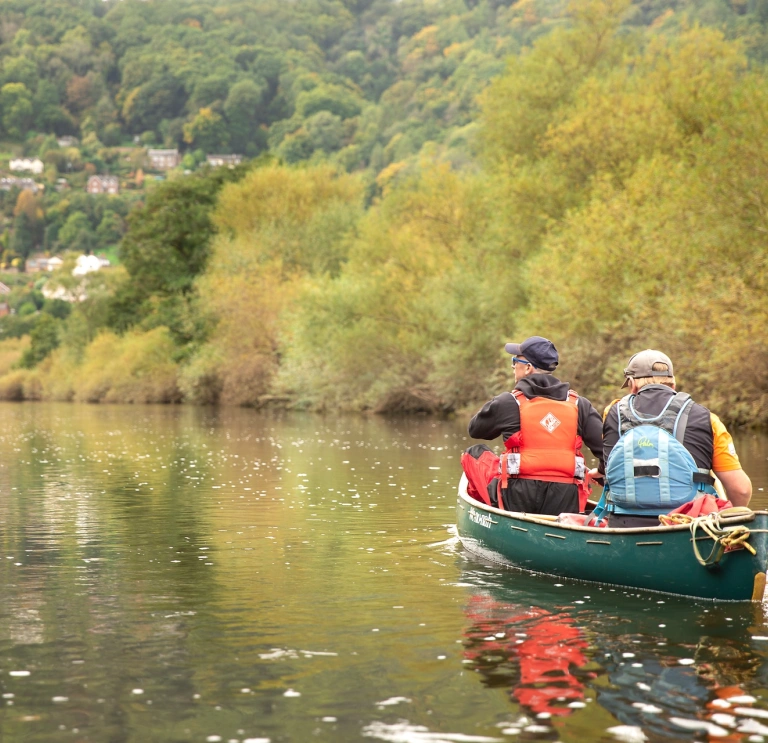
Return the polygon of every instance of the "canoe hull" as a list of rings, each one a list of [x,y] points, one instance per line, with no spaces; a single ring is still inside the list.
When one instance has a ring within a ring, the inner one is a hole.
[[[636,529],[614,529],[574,528],[538,520],[534,517],[501,511],[474,500],[466,494],[466,484],[462,478],[457,505],[457,524],[459,538],[466,549],[486,559],[536,572],[581,580],[715,600],[738,601],[753,599],[756,575],[765,574],[768,558],[768,512],[760,511],[728,522],[747,525],[751,532],[749,542],[758,553],[754,556],[745,548],[726,553],[716,566],[706,567],[700,565],[694,554],[690,529],[686,526]],[[700,553],[705,557],[715,543],[699,531],[698,544]]]

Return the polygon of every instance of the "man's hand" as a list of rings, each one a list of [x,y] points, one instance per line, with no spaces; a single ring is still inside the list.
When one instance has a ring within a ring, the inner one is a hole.
[[[593,468],[595,469],[588,470],[586,480],[587,485],[593,481],[598,483],[600,486],[604,485],[604,475],[599,472],[598,468]]]

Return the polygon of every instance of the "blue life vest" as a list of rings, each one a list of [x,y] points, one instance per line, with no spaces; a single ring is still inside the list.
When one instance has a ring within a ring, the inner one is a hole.
[[[643,515],[657,515],[667,513],[692,500],[701,492],[716,494],[709,470],[698,468],[692,456],[683,445],[683,439],[693,401],[688,393],[676,393],[669,401],[659,415],[647,417],[638,413],[634,406],[634,395],[627,395],[617,403],[619,438],[606,463],[606,478],[608,493],[608,510],[618,514]]]

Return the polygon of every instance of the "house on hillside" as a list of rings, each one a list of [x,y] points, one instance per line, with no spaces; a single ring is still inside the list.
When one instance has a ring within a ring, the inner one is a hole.
[[[117,176],[103,175],[94,175],[89,177],[86,188],[87,193],[92,194],[117,194],[119,191],[119,182]]]
[[[76,147],[79,143],[77,138],[72,136],[67,135],[57,138],[57,143],[60,148]]]
[[[41,253],[30,256],[25,263],[25,269],[27,273],[35,273],[43,271],[52,271],[59,268],[63,265],[63,261],[59,256],[48,257]]]
[[[0,177],[0,190],[5,191],[9,191],[15,187],[21,190],[29,190],[36,194],[38,191],[43,189],[42,185],[38,184],[31,178],[11,176]]]
[[[10,160],[9,166],[11,171],[29,171],[37,175],[42,174],[44,170],[44,163],[38,158],[19,158]]]
[[[233,154],[228,155],[207,155],[206,160],[208,164],[212,167],[228,166],[228,167],[232,168],[241,163],[243,159],[243,155]]]
[[[8,303],[3,299],[0,303],[0,317],[10,314],[10,307]],[[11,288],[4,284],[5,283],[0,282],[0,296],[5,296],[11,293]]]
[[[148,152],[149,163],[151,168],[157,170],[164,170],[171,169],[178,166],[180,162],[180,158],[178,149],[150,149]]]
[[[43,253],[31,255],[25,262],[25,271],[28,273],[36,273],[47,269],[47,263],[48,259]]]

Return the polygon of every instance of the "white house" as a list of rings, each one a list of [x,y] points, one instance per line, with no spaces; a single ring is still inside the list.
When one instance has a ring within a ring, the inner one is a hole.
[[[30,171],[33,173],[38,175],[43,173],[44,169],[44,163],[38,158],[19,158],[10,160],[9,166],[11,171]]]
[[[34,179],[28,177],[4,176],[0,178],[0,190],[8,191],[15,187],[21,190],[30,190],[34,193],[36,193],[43,188],[43,186],[35,182]]]
[[[207,155],[206,160],[211,167],[227,166],[231,168],[241,163],[243,159],[243,156],[238,154],[218,155]]]
[[[148,149],[148,156],[151,168],[158,170],[172,169],[179,165],[180,159],[178,149]]]
[[[103,264],[97,256],[93,255],[79,255],[76,261],[76,265],[72,272],[72,276],[83,276],[88,273],[100,270]]]

